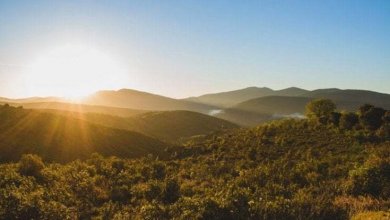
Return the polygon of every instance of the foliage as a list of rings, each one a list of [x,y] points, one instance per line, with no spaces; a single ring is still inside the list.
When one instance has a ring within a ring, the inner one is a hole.
[[[369,130],[375,130],[379,128],[382,124],[382,118],[384,118],[386,112],[384,109],[372,106],[373,105],[365,105],[361,107],[359,113],[360,120],[363,126]]]
[[[254,128],[226,131],[191,140],[184,146],[166,149],[172,157],[162,160],[149,156],[132,159],[122,159],[115,157],[105,157],[95,154],[82,161],[78,160],[65,164],[42,162],[36,155],[25,155],[19,162],[0,165],[0,219],[347,219],[351,216],[361,212],[387,210],[389,206],[389,165],[390,143],[385,141],[361,142],[352,131],[345,131],[332,126],[319,124],[308,120],[282,120]]]
[[[354,128],[359,123],[359,119],[357,114],[352,112],[342,113],[341,115],[339,123],[339,127],[343,129],[350,130]]]
[[[334,102],[328,99],[315,99],[317,100],[310,101],[306,106],[306,115],[310,118],[317,118],[320,122],[324,122],[328,119],[332,112],[334,112],[336,110],[336,106]]]
[[[45,166],[42,160],[39,156],[30,154],[25,154],[27,155],[23,155],[19,163],[19,171],[22,175],[38,177],[41,176],[41,171]]]

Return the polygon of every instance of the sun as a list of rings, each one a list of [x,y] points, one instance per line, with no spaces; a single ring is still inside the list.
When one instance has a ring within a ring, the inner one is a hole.
[[[59,96],[71,99],[79,99],[99,90],[106,89],[113,89],[120,88],[127,80],[126,70],[117,62],[108,55],[97,49],[81,45],[71,44],[67,44],[50,49],[35,59],[25,70],[25,74],[23,78],[25,81],[25,89],[26,93],[32,95]]]

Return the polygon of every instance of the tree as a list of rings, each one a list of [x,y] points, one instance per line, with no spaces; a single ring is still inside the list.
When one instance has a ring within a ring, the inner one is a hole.
[[[382,119],[385,125],[386,124],[390,124],[390,110],[387,110],[383,117],[382,118]]]
[[[373,105],[367,104],[362,105],[364,106],[359,107],[359,112],[358,110],[359,115],[363,115],[367,113],[370,109],[374,107]]]
[[[41,175],[41,171],[45,166],[42,160],[39,156],[31,154],[25,154],[27,155],[23,155],[19,163],[19,172],[23,175],[29,176],[40,177]]]
[[[346,113],[343,113],[340,118],[339,125],[339,127],[345,129],[350,130],[356,126],[359,122],[359,119],[357,114],[350,112]]]
[[[341,113],[337,112],[332,112],[329,117],[329,123],[333,124],[335,126],[339,126],[340,119],[341,117]]]
[[[328,99],[317,99],[310,102],[306,105],[306,113],[307,117],[311,118],[316,119],[321,122],[326,122],[329,118],[330,114],[336,110],[336,106],[334,102]]]
[[[163,198],[164,202],[170,204],[176,202],[180,197],[180,186],[177,181],[178,180],[170,179],[166,181],[165,188],[163,192]]]
[[[364,105],[366,106],[362,106],[359,113],[360,113],[359,117],[362,124],[366,129],[371,130],[376,130],[381,127],[382,123],[382,119],[386,112],[384,109],[376,107],[371,106],[371,108],[369,108],[369,105]]]
[[[348,187],[352,194],[357,195],[371,195],[376,197],[389,198],[390,194],[390,185],[388,184],[390,180],[390,173],[389,175],[390,167],[390,159],[382,155],[378,156],[374,155],[369,157],[367,161],[360,167],[350,172],[350,182]]]

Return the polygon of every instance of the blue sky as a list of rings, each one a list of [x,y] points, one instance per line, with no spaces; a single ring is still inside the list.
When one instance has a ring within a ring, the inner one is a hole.
[[[264,86],[276,89],[294,86],[310,89],[331,87],[365,89],[390,93],[390,0],[368,0],[282,1],[91,1],[11,1],[0,0],[0,96],[16,97],[25,95],[22,87],[15,78],[22,72],[23,67],[46,49],[70,42],[87,45],[103,51],[125,67],[129,76],[119,87],[125,87],[157,93],[173,97],[182,97],[235,89],[251,86]],[[52,95],[50,94],[33,94],[28,95]]]

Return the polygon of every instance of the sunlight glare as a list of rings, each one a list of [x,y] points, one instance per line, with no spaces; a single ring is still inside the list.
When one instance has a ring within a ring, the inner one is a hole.
[[[127,80],[126,70],[106,54],[98,50],[80,45],[67,44],[48,51],[38,58],[26,69],[24,77],[27,93],[31,95],[41,95],[62,96],[74,100],[88,95],[96,91],[104,89],[116,89],[122,87]]]

